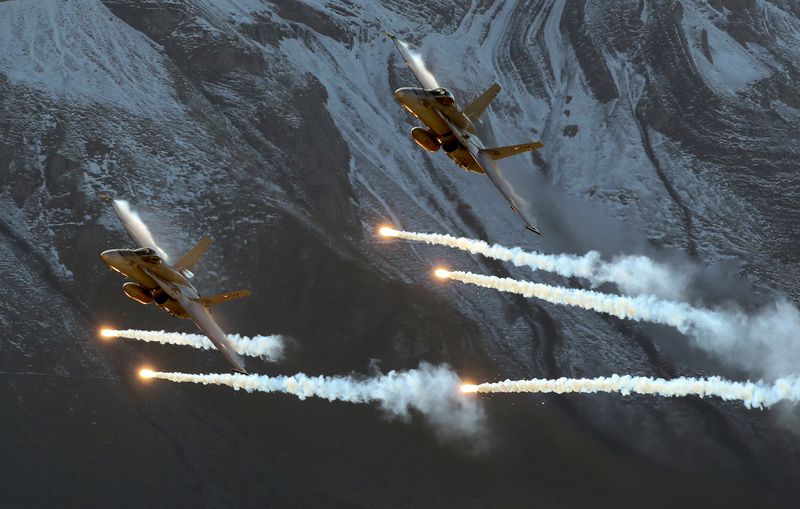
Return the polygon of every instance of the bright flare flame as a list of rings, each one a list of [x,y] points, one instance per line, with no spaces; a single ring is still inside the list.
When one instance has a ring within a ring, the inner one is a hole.
[[[379,233],[381,236],[388,237],[397,237],[399,233],[398,231],[392,228],[387,226],[384,226],[379,229]]]
[[[155,376],[155,372],[153,370],[149,369],[141,369],[139,372],[140,377],[147,379],[153,378]]]
[[[117,332],[112,329],[103,329],[100,331],[100,335],[104,338],[112,338],[116,337],[116,333]]]
[[[448,279],[450,276],[450,271],[446,269],[442,268],[438,268],[434,271],[434,275],[438,278],[443,279]]]
[[[462,393],[467,393],[471,394],[478,393],[478,386],[474,384],[462,384],[460,389]]]

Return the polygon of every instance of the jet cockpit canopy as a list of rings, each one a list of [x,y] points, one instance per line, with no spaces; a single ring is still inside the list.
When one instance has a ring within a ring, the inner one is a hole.
[[[134,249],[133,253],[144,261],[148,263],[153,263],[157,264],[162,262],[161,258],[154,249],[147,247]]]
[[[440,87],[429,91],[434,97],[438,103],[446,107],[451,107],[455,106],[455,99],[452,93],[448,90]]]

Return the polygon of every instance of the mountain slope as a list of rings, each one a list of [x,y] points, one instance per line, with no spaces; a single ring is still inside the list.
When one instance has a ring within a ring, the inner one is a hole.
[[[428,277],[437,261],[459,268],[579,285],[439,250],[375,240],[374,229],[381,221],[416,230],[445,231],[548,251],[640,252],[710,265],[734,260],[763,296],[776,289],[798,298],[796,139],[800,107],[797,93],[800,13],[792,2],[755,0],[737,2],[545,0],[523,3],[198,0],[10,1],[0,3],[0,243],[4,274],[12,274],[0,320],[8,338],[2,345],[4,399],[18,403],[5,412],[8,456],[17,454],[60,421],[75,422],[42,442],[25,469],[4,468],[16,481],[11,497],[24,497],[28,472],[62,480],[62,466],[100,442],[112,446],[83,457],[103,459],[87,478],[109,486],[106,498],[66,500],[107,506],[114,487],[132,486],[128,471],[158,488],[137,490],[130,505],[156,505],[172,488],[187,493],[185,505],[317,503],[333,491],[340,505],[524,505],[535,493],[570,506],[601,498],[620,505],[653,492],[666,508],[718,486],[706,505],[792,501],[797,447],[778,413],[753,413],[725,403],[634,398],[536,398],[488,402],[497,437],[494,451],[481,458],[466,457],[459,446],[438,445],[422,425],[386,424],[370,409],[246,396],[202,388],[140,386],[130,375],[144,359],[161,367],[191,371],[225,369],[211,356],[133,345],[102,345],[92,337],[100,324],[190,330],[190,326],[124,300],[115,278],[100,269],[99,252],[128,242],[100,194],[129,198],[141,210],[171,253],[180,253],[206,232],[217,240],[197,274],[203,290],[214,291],[250,282],[255,297],[222,310],[221,320],[233,332],[291,334],[299,343],[285,366],[262,366],[268,372],[364,373],[373,357],[387,369],[446,360],[474,378],[641,373],[663,375],[716,372],[749,377],[693,350],[678,333],[464,287],[442,287]],[[466,103],[495,81],[504,87],[480,126],[500,145],[542,138],[545,149],[510,163],[504,173],[531,196],[546,236],[532,239],[486,179],[458,171],[442,156],[419,151],[407,134],[413,124],[391,94],[413,80],[380,30],[389,28],[419,45],[442,83]],[[576,465],[593,490],[566,494],[570,465]],[[607,471],[634,475],[645,489],[628,493]],[[160,470],[145,473],[146,457],[118,468],[136,448],[149,452]],[[372,474],[389,458],[399,462],[390,484]],[[94,410],[113,437],[99,439],[85,414]],[[40,492],[42,502],[59,499],[71,482]],[[346,446],[323,439],[342,432]],[[534,457],[556,466],[547,473]],[[48,453],[74,443],[55,459]]]

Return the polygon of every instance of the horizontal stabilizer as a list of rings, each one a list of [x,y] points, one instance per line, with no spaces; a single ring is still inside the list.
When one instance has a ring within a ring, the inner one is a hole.
[[[251,295],[251,291],[246,289],[237,291],[224,293],[198,299],[205,307],[211,307],[221,303]]]
[[[498,84],[494,84],[474,101],[465,108],[463,113],[469,117],[472,122],[476,122],[481,115],[499,92],[501,88]]]
[[[185,270],[191,270],[196,264],[202,255],[203,255],[210,245],[212,241],[210,237],[204,236],[201,240],[176,262],[175,268],[182,271]]]
[[[488,148],[481,150],[481,152],[488,154],[492,159],[497,160],[542,148],[544,145],[540,142],[530,142],[532,143],[521,144],[502,147]]]

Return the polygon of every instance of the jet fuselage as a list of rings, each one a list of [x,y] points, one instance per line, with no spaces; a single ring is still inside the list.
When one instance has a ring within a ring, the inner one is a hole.
[[[451,125],[460,130],[461,137],[474,144],[476,149],[482,149],[483,145],[477,136],[474,124],[468,116],[458,109],[453,95],[447,90],[442,88],[431,90],[412,87],[404,87],[395,91],[395,99],[408,111],[423,123],[428,128],[426,132],[417,132],[412,134],[416,142],[429,151],[436,151],[440,146],[454,163],[465,170],[477,173],[484,173],[483,169],[470,151],[459,140],[453,132]]]
[[[151,273],[162,280],[181,288],[181,292],[189,298],[198,298],[199,296],[196,290],[186,277],[178,270],[166,263],[151,248],[141,248],[139,249],[115,249],[104,251],[101,255],[101,259],[113,270],[132,280],[139,287],[131,289],[125,288],[125,294],[141,303],[147,303],[147,293],[151,296],[154,303],[172,315],[182,318],[192,318],[175,299],[171,298],[167,292],[148,274]],[[135,292],[141,292],[141,297],[137,298]]]

